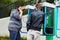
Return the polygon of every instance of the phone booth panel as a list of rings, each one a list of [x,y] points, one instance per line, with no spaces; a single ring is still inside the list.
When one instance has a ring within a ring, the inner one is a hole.
[[[44,3],[45,4],[44,7],[44,16],[45,14],[44,19],[44,24],[43,35],[52,36],[54,35],[54,27],[55,29],[54,22],[54,17],[55,9],[55,5],[47,3],[46,4]],[[53,6],[50,6],[51,5]]]
[[[56,26],[57,24],[56,28],[56,32],[57,34],[56,35],[59,39],[60,37],[60,1],[56,2],[56,16],[57,14],[56,21]]]

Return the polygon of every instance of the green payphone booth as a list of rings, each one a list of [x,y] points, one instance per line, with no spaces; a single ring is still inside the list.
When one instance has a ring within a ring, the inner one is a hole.
[[[54,19],[55,21],[54,15],[55,17],[55,5],[54,4],[50,4],[50,3],[45,2],[43,3],[44,9],[44,15],[45,13],[44,22],[44,27],[43,34],[46,35],[46,40],[53,40],[53,36],[55,35],[56,28],[55,23]]]

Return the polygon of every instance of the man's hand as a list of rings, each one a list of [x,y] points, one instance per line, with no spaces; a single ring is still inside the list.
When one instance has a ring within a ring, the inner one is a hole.
[[[20,18],[22,18],[23,12],[23,10],[27,10],[27,8],[25,8],[19,7],[18,9],[20,14]]]
[[[20,7],[18,9],[19,11],[20,17],[22,20],[23,11],[21,10],[24,10]]]

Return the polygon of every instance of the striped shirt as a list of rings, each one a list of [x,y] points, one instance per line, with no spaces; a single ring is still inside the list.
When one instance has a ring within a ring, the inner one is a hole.
[[[22,24],[22,23],[21,19],[19,15],[20,15],[17,9],[13,9],[11,12],[10,17],[10,21],[8,27],[9,30],[13,30],[16,31],[21,30]]]

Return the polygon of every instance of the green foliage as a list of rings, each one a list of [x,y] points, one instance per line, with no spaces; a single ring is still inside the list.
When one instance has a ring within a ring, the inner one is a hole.
[[[1,36],[0,35],[0,40],[8,40],[10,38],[7,36],[3,36],[5,37]],[[21,40],[28,40],[26,38],[22,37]]]
[[[54,0],[45,0],[50,3],[54,3]]]
[[[22,6],[26,4],[27,0],[0,0],[0,18],[7,17],[10,15],[11,10],[15,8],[15,5],[16,3],[22,5]],[[26,13],[28,11],[25,11],[25,15]]]
[[[21,40],[27,40],[27,38],[21,38]]]

